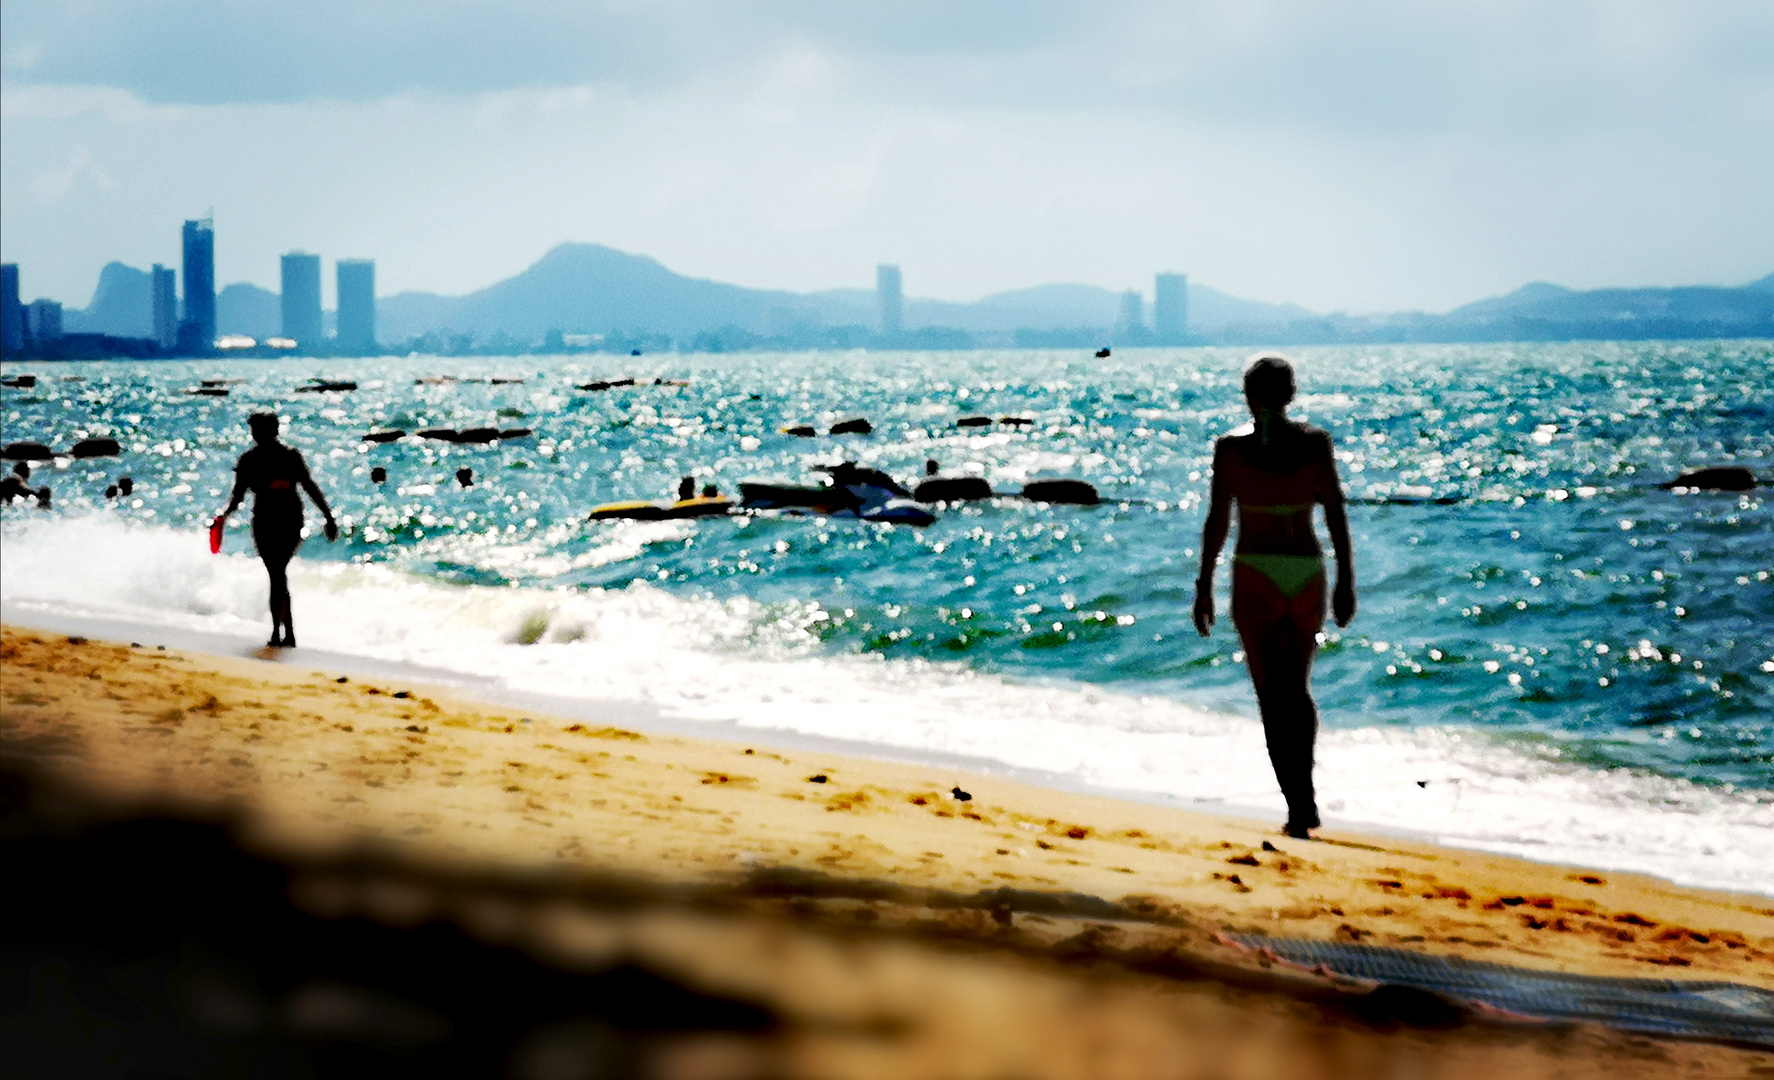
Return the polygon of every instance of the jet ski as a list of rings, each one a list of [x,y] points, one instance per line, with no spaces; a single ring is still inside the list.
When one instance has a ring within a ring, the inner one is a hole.
[[[751,510],[777,510],[917,525],[930,525],[936,517],[908,497],[910,493],[885,473],[846,462],[840,465],[820,468],[832,476],[833,484],[802,486],[762,482],[741,482],[741,507]]]

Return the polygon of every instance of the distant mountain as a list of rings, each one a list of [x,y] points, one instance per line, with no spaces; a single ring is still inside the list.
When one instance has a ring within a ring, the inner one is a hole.
[[[86,308],[64,310],[64,328],[73,333],[99,333],[122,337],[151,337],[153,332],[151,272],[113,261],[103,268],[92,299]],[[218,332],[224,334],[247,334],[259,339],[279,333],[281,322],[280,295],[255,285],[242,283],[224,287],[217,297]]]
[[[96,289],[87,308],[64,310],[64,330],[74,333],[96,333],[124,337],[148,337],[153,334],[151,273],[112,261],[102,269]]]
[[[1449,332],[1528,339],[1580,337],[1648,337],[1742,336],[1774,333],[1774,277],[1739,288],[1695,286],[1670,288],[1604,289],[1577,291],[1545,283],[1532,283],[1504,296],[1483,300],[1459,308],[1438,319]]]
[[[773,309],[782,309],[790,316],[816,316],[816,306],[798,294],[757,290],[678,275],[649,257],[632,255],[599,245],[561,244],[520,274],[472,293],[455,298],[426,293],[401,293],[378,301],[379,336],[387,340],[443,329],[482,334],[502,333],[536,339],[549,331],[651,333],[685,337],[729,325],[757,331],[767,330]]]
[[[470,335],[484,344],[500,337],[522,349],[552,333],[601,333],[615,338],[675,342],[682,348],[745,348],[775,342],[820,347],[878,344],[876,296],[866,288],[806,293],[754,289],[679,275],[651,258],[590,244],[561,244],[514,277],[459,297],[411,291],[378,298],[378,337],[398,343],[423,335]],[[1774,337],[1774,274],[1746,286],[1579,290],[1539,282],[1438,315],[1415,312],[1370,316],[1318,315],[1298,306],[1246,300],[1191,282],[1188,291],[1190,336],[1200,343],[1250,345],[1625,338]],[[1094,342],[1118,321],[1121,294],[1092,285],[1060,282],[997,293],[966,303],[910,298],[905,301],[906,344],[951,348],[971,341]],[[149,273],[113,262],[104,268],[89,308],[64,313],[69,330],[145,337],[152,329]],[[230,284],[218,294],[219,332],[264,338],[281,332],[279,295],[252,284]]]
[[[236,283],[225,287],[217,294],[217,321],[219,334],[243,334],[259,339],[278,335],[281,331],[282,319],[280,294],[249,283]]]
[[[635,334],[654,333],[683,337],[733,326],[757,334],[779,335],[796,326],[875,327],[879,315],[873,290],[844,289],[807,293],[751,289],[678,275],[654,260],[597,245],[562,244],[517,276],[459,298],[418,292],[391,295],[378,301],[379,333],[388,341],[446,329],[479,334],[505,333],[526,339],[552,331]],[[980,334],[1009,334],[1019,329],[1106,328],[1116,323],[1121,294],[1085,284],[1051,284],[993,294],[969,304],[908,297],[905,302],[906,328],[947,327]],[[1302,307],[1243,300],[1192,282],[1189,288],[1190,324],[1207,329],[1233,324],[1276,324],[1313,316]]]

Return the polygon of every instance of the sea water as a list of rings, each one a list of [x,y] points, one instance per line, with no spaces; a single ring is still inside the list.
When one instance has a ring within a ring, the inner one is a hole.
[[[267,634],[266,584],[241,513],[219,558],[207,555],[204,528],[226,499],[251,410],[274,407],[341,519],[341,540],[325,544],[316,512],[292,579],[302,645],[493,680],[494,689],[648,706],[716,734],[841,739],[900,757],[943,757],[1196,808],[1282,814],[1220,571],[1220,627],[1204,640],[1189,623],[1213,439],[1246,423],[1237,350],[1147,349],[1097,359],[1080,352],[1015,351],[227,361],[37,365],[37,387],[4,392],[4,438],[67,447],[88,434],[119,438],[122,458],[45,463],[32,478],[54,486],[54,510],[7,509],[0,586],[11,619],[77,612],[151,626]],[[1774,478],[1774,346],[1761,342],[1311,348],[1297,351],[1301,391],[1291,413],[1332,433],[1350,506],[1361,612],[1346,630],[1329,627],[1317,663],[1320,803],[1329,822],[1415,832],[1447,843],[1774,893],[1774,516],[1765,493],[1676,493],[1657,486],[1689,467],[1733,462]],[[657,522],[587,522],[597,503],[671,497],[681,475],[734,494],[741,479],[812,482],[814,466],[853,459],[913,482],[928,459],[1010,493],[1037,477],[1088,479],[1106,500],[1093,508],[1006,499],[944,508],[929,528],[774,515]],[[372,429],[532,427],[533,436],[489,445],[360,441]],[[784,427],[867,417],[872,435],[789,437]],[[357,380],[354,392],[297,393],[314,377]],[[204,379],[235,379],[226,398],[188,393]],[[106,501],[104,486],[127,473],[134,496]],[[623,376],[639,385],[584,392],[576,385]]]

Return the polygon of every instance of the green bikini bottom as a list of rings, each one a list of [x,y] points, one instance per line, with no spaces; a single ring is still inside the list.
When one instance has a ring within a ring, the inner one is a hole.
[[[1322,556],[1307,556],[1276,554],[1238,554],[1234,556],[1234,563],[1245,565],[1269,579],[1284,596],[1291,598],[1302,593],[1316,581],[1322,581],[1325,568]]]

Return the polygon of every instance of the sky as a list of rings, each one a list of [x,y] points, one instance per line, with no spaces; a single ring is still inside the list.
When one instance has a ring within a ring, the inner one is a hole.
[[[957,300],[1058,280],[1150,291],[1153,272],[1174,271],[1239,296],[1332,311],[1442,310],[1539,280],[1577,287],[1747,283],[1774,268],[1774,3],[1458,0],[1446,2],[923,0],[838,5],[820,0],[538,0],[510,4],[456,0],[7,0],[0,8],[0,255],[20,264],[24,294],[84,306],[106,261],[177,264],[180,221],[214,210],[219,281],[277,286],[279,254],[300,248],[332,258],[375,257],[379,291],[468,292],[520,271],[561,241],[594,242],[652,256],[681,273],[762,288],[872,287],[876,262],[901,264],[908,295]]]

